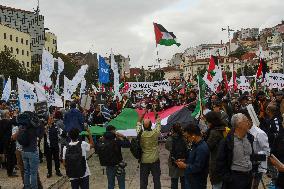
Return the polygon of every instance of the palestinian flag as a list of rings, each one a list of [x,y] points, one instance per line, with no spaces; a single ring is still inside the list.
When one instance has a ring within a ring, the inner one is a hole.
[[[170,46],[176,44],[174,45],[180,46],[180,43],[177,43],[176,38],[176,36],[172,33],[174,32],[169,32],[160,24],[154,23],[154,30],[156,38],[156,45],[159,44],[159,45]]]
[[[209,65],[207,71],[204,76],[203,79],[208,86],[211,90],[211,91],[216,92],[219,86],[223,79],[222,72],[221,68],[218,65],[218,58],[215,56],[211,55]]]
[[[262,82],[264,81],[266,73],[269,71],[267,64],[264,60],[265,59],[261,58],[260,61],[256,75],[256,79],[257,77],[259,80],[260,76],[262,78]]]
[[[238,88],[238,84],[236,75],[238,74],[234,71],[233,72],[233,73],[229,83],[229,87],[234,89],[236,91]]]
[[[199,94],[198,99],[195,110],[193,111],[195,112],[192,112],[191,116],[196,118],[197,119],[199,118],[202,113],[202,104],[205,104],[206,103],[205,98],[206,84],[205,82],[199,74],[198,76],[198,88]]]

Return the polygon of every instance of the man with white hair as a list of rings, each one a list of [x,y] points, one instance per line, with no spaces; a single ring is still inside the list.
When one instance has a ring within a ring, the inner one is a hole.
[[[243,189],[251,189],[252,181],[252,163],[250,159],[253,152],[253,145],[254,137],[248,132],[251,127],[251,123],[245,115],[241,113],[239,113],[232,116],[231,123],[233,127],[231,131],[227,136],[220,144],[217,157],[217,161],[216,168],[219,173],[223,176],[223,188],[238,189],[242,188]]]

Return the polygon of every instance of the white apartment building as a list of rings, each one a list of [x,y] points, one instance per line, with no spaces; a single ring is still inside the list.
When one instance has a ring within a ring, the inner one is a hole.
[[[250,38],[257,38],[259,34],[259,28],[242,28],[241,31],[241,39],[244,40]]]

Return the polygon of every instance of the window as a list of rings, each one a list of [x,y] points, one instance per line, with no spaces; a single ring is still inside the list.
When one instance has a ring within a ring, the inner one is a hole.
[[[22,66],[24,66],[24,61],[22,61]]]
[[[10,48],[11,52],[12,54],[13,52],[13,47]]]
[[[28,45],[28,40],[26,40],[26,45]]]
[[[29,51],[27,51],[27,56],[29,56]]]
[[[7,37],[5,32],[4,35],[4,39],[8,38]]]
[[[4,49],[7,50],[7,46],[5,45],[4,44]]]
[[[11,34],[10,36],[10,41],[12,41],[12,37],[13,38]]]
[[[48,46],[48,52],[50,50]]]
[[[22,50],[22,55],[24,55],[24,50]]]
[[[27,67],[29,67],[30,66],[28,61],[27,63]]]
[[[18,42],[18,37],[16,37],[16,42]]]
[[[23,38],[21,38],[21,42],[23,45]]]
[[[19,53],[19,49],[17,47],[16,52],[18,55]]]

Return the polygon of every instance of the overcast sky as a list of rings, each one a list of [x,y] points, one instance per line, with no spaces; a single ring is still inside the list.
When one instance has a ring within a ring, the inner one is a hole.
[[[197,45],[201,43],[220,43],[221,40],[227,41],[227,36],[226,32],[222,32],[221,28],[229,25],[234,29],[239,29],[242,27],[258,27],[262,28],[278,24],[284,17],[284,0],[40,0],[40,8],[41,14],[45,16],[45,26],[58,36],[58,50],[63,53],[83,51],[97,52],[103,55],[110,53],[111,47],[115,53],[119,53],[125,56],[130,56],[131,60],[131,67],[137,67],[150,65],[155,63],[156,55],[155,37],[153,30],[153,21],[162,24],[168,31],[172,31],[177,36],[178,40],[182,45],[179,47],[174,46],[168,47],[159,47],[160,58],[165,59],[170,59],[175,52],[182,52],[188,47]],[[33,10],[37,4],[37,0],[0,0],[0,4],[3,5],[28,10]]]

